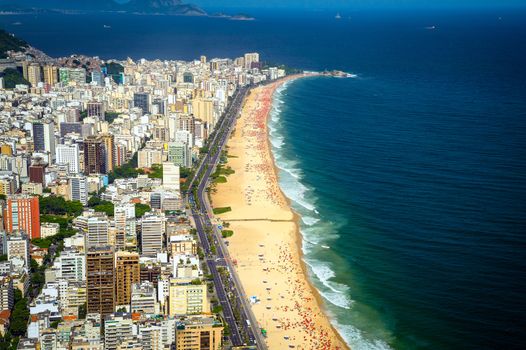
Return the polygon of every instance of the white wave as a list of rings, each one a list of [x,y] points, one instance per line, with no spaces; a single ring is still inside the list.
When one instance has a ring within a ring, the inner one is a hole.
[[[277,136],[275,137],[271,137],[270,140],[271,145],[276,148],[280,149],[285,144],[284,139],[285,138]]]
[[[343,284],[330,281],[335,275],[335,274],[328,264],[318,260],[311,260],[305,259],[305,262],[317,278],[327,289],[321,288],[318,289],[321,295],[330,303],[341,308],[350,309],[353,301],[349,298],[349,287]]]
[[[280,170],[284,171],[294,178],[296,179],[300,179],[302,177],[301,172],[300,170],[296,168],[292,168],[281,165],[285,162],[277,162],[277,166]],[[299,184],[303,186],[302,184],[298,182]],[[278,147],[276,148],[280,148],[282,147]]]
[[[358,329],[351,325],[345,325],[340,323],[334,319],[332,319],[335,327],[347,344],[349,344],[353,350],[391,350],[392,348],[386,343],[384,341],[367,339],[362,332]]]
[[[303,215],[301,219],[306,225],[311,226],[319,222],[320,220],[320,219],[308,216]]]
[[[328,291],[326,291],[318,289],[318,291],[322,297],[330,303],[338,307],[343,308],[349,310],[351,307],[351,302],[345,295],[334,292]]]
[[[304,195],[306,188],[301,183],[297,182],[292,184],[282,184],[282,189],[286,196],[294,203],[300,206],[309,211],[315,211],[315,206],[304,199]]]

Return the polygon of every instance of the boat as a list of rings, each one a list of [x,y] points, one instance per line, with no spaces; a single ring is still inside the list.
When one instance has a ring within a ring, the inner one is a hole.
[[[342,18],[340,14],[341,13],[337,13],[335,17],[335,19],[341,19]]]
[[[103,27],[106,29],[110,29],[112,27],[109,25],[104,25]]]
[[[426,27],[426,29],[431,30],[437,29],[436,28],[436,26],[432,25],[434,26],[430,26]]]
[[[330,247],[326,245],[321,245],[322,248],[326,249],[330,249]]]

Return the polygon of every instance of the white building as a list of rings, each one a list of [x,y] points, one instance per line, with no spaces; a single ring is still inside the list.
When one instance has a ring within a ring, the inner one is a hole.
[[[30,264],[30,252],[29,241],[27,235],[23,233],[17,234],[19,235],[12,234],[8,236],[7,241],[7,252],[8,260],[11,261],[17,257],[23,260],[26,267],[29,268]]]
[[[68,166],[69,172],[75,174],[80,172],[79,148],[77,144],[59,144],[56,148],[56,164],[67,164]]]
[[[131,312],[134,313],[155,314],[157,310],[156,309],[157,300],[156,297],[156,290],[153,284],[149,281],[145,281],[141,283],[135,283],[132,285],[131,298]]]
[[[86,280],[86,268],[85,255],[82,253],[71,249],[67,249],[62,252],[60,256],[56,258],[55,265],[57,269],[57,278],[63,278],[71,282],[76,281],[80,282]]]
[[[180,189],[180,167],[170,162],[163,162],[163,186],[165,189],[179,191]]]
[[[163,247],[164,226],[164,217],[159,216],[151,214],[147,214],[142,218],[141,233],[141,242],[142,254],[146,256],[156,256],[157,253],[162,251]]]
[[[104,324],[104,350],[116,350],[117,346],[119,343],[128,339],[132,336],[133,328],[133,324],[131,314],[111,314],[106,317]]]
[[[77,217],[74,221],[74,225],[85,235],[86,242],[85,247],[87,249],[91,247],[104,245],[108,245],[108,233],[109,221],[107,216],[105,213],[95,212],[93,210],[89,210],[84,212],[82,216]]]
[[[82,175],[77,175],[69,178],[70,183],[69,186],[70,192],[70,196],[71,200],[80,201],[83,205],[87,205],[88,201],[88,182],[86,177]]]
[[[57,223],[52,223],[45,222],[41,223],[41,238],[44,238],[56,235],[58,234],[60,229],[60,225]]]

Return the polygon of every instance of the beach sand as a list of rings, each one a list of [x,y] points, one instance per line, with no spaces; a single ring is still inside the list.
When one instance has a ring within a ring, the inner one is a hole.
[[[232,211],[219,215],[220,219],[230,224],[229,229],[234,230],[234,235],[228,239],[231,258],[237,262],[237,271],[247,296],[256,296],[260,301],[251,306],[261,327],[267,330],[267,344],[271,350],[285,349],[293,346],[297,349],[348,349],[323,312],[319,296],[307,280],[305,267],[301,259],[301,237],[299,233],[297,218],[279,187],[277,175],[268,141],[267,118],[271,108],[273,92],[288,79],[284,79],[277,82],[254,89],[246,100],[241,116],[228,143],[228,165],[236,172],[226,178],[228,182],[217,184],[212,192],[212,203],[214,207],[231,207]]]

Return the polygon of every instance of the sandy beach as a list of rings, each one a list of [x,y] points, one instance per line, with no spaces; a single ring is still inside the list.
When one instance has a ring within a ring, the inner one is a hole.
[[[219,215],[220,219],[229,224],[235,235],[228,238],[230,256],[237,261],[237,271],[248,296],[255,296],[259,301],[251,306],[262,328],[268,330],[267,342],[269,349],[278,350],[289,348],[321,350],[336,349],[348,349],[323,312],[318,294],[308,282],[304,265],[301,260],[301,238],[298,227],[297,218],[279,187],[277,175],[268,141],[267,120],[271,107],[273,92],[288,79],[284,79],[277,82],[254,89],[246,100],[240,118],[228,143],[228,165],[236,172],[227,177],[227,182],[216,185],[212,198],[213,207],[231,207],[232,211]]]

